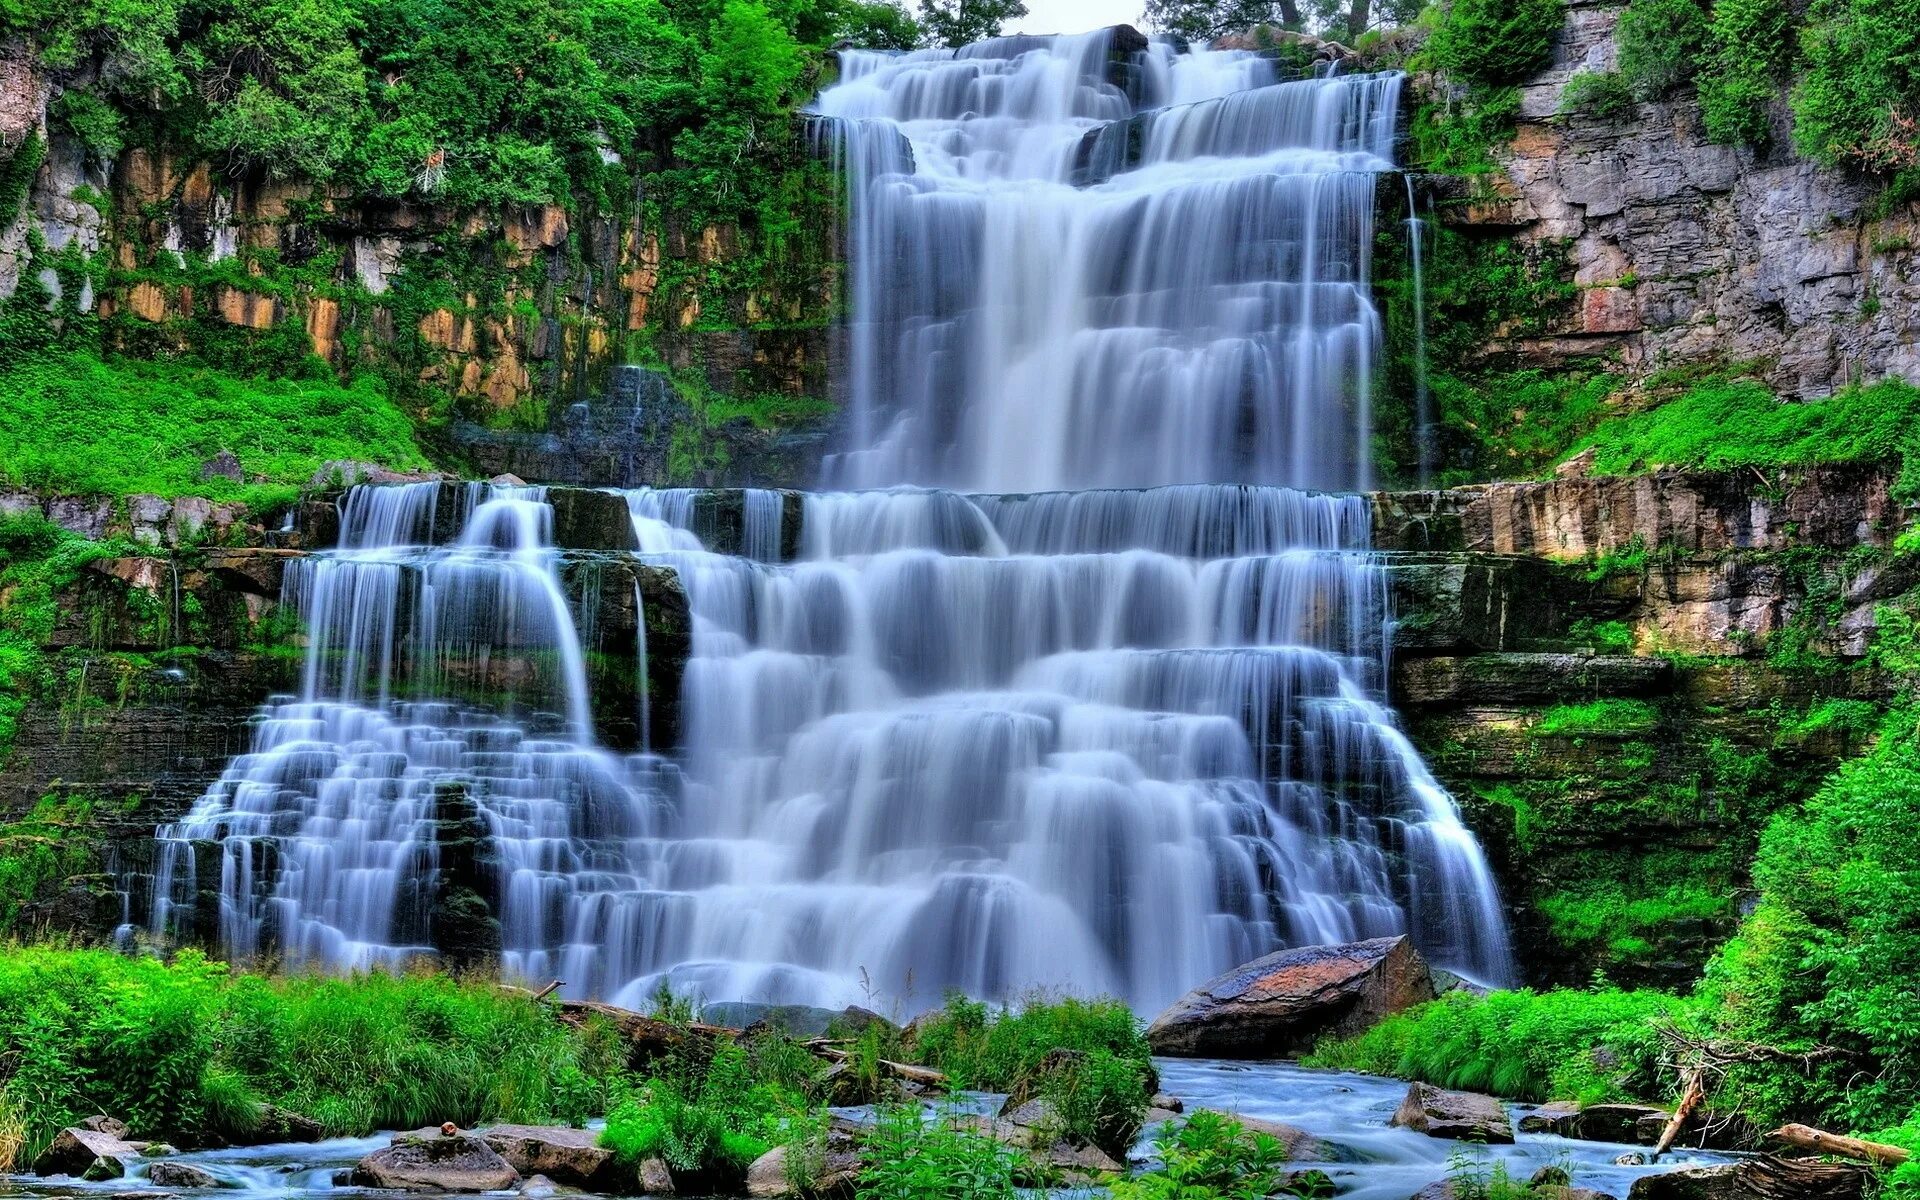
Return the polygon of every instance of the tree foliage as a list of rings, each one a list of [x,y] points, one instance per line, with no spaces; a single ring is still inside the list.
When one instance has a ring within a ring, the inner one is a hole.
[[[958,47],[1000,35],[1006,23],[1027,16],[1028,10],[1023,0],[921,0],[919,24],[933,43],[948,47]]]
[[[1769,138],[1769,107],[1781,90],[1780,83],[1792,63],[1792,8],[1776,0],[1717,0],[1712,23],[1706,70],[1699,79],[1700,99],[1707,135],[1714,141],[1733,144],[1758,144]]]
[[[1711,31],[1711,9],[1700,0],[1636,0],[1622,12],[1615,32],[1620,74],[1638,97],[1649,100],[1662,98],[1694,78]]]
[[[1547,64],[1552,38],[1564,19],[1560,0],[1448,0],[1427,44],[1433,64],[1466,83],[1493,87],[1517,83]]]

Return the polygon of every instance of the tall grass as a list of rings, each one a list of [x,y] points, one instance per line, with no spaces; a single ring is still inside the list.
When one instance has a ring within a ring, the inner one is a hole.
[[[246,1135],[256,1126],[266,1103],[308,1115],[339,1136],[452,1121],[465,1125],[491,1120],[578,1122],[605,1110],[607,1088],[622,1067],[622,1048],[606,1030],[563,1027],[529,1000],[437,973],[321,978],[240,976],[194,952],[183,952],[170,963],[101,951],[30,948],[0,954],[0,1167],[29,1160],[64,1126],[95,1112],[121,1117],[140,1135],[190,1142]]]

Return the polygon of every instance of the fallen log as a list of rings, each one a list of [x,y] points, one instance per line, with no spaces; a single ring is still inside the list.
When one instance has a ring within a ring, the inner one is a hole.
[[[1910,1160],[1913,1154],[1905,1148],[1831,1133],[1800,1124],[1789,1124],[1768,1134],[1769,1140],[1797,1149],[1869,1162],[1888,1167],[1897,1166]]]
[[[1704,1081],[1705,1073],[1703,1069],[1695,1069],[1688,1074],[1682,1097],[1658,1139],[1651,1155],[1652,1160],[1656,1162],[1670,1147],[1675,1139],[1704,1100],[1705,1092]]]
[[[944,1089],[948,1087],[949,1079],[944,1073],[930,1068],[883,1059],[878,1059],[877,1064],[882,1070],[898,1079],[929,1087]],[[809,1044],[815,1053],[831,1062],[844,1063],[850,1058],[848,1052],[827,1045]]]
[[[1741,1163],[1736,1170],[1736,1195],[1755,1200],[1859,1200],[1866,1194],[1873,1177],[1869,1169],[1855,1165],[1830,1163],[1807,1159],[1791,1159],[1770,1155],[1763,1155]]]

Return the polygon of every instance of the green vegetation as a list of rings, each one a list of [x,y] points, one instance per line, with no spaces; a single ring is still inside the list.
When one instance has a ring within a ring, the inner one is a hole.
[[[465,985],[441,975],[269,979],[231,974],[225,966],[184,951],[171,964],[99,951],[16,948],[0,956],[0,1043],[8,1050],[9,1072],[0,1092],[0,1165],[26,1163],[63,1126],[97,1112],[120,1114],[138,1134],[186,1141],[249,1133],[260,1120],[260,1104],[269,1103],[316,1118],[333,1134],[358,1134],[448,1120],[467,1125],[485,1120],[580,1121],[604,1109],[605,1092],[621,1058],[596,1031],[571,1031],[525,998],[512,998],[489,984]]]
[[[1661,1091],[1659,1043],[1652,1022],[1662,1018],[1677,1019],[1687,1015],[1687,1002],[1663,993],[1601,988],[1592,991],[1496,992],[1483,997],[1460,991],[1397,1015],[1352,1040],[1322,1042],[1304,1062],[1309,1065],[1403,1076],[1444,1086],[1537,1100],[1574,1098],[1586,1103],[1639,1098]]]
[[[1563,90],[1560,108],[1562,114],[1576,113],[1603,119],[1619,119],[1632,115],[1635,110],[1635,91],[1621,72],[1580,71],[1570,79]]]
[[[1159,1166],[1135,1177],[1114,1183],[1110,1193],[1115,1200],[1236,1200],[1243,1197],[1311,1197],[1332,1195],[1331,1183],[1323,1176],[1307,1180],[1292,1180],[1285,1146],[1270,1134],[1250,1131],[1226,1115],[1201,1109],[1179,1126],[1167,1125],[1155,1142]]]
[[[749,1165],[783,1139],[788,1124],[805,1114],[806,1097],[776,1079],[740,1045],[719,1044],[705,1057],[692,1053],[670,1056],[649,1080],[632,1091],[609,1111],[601,1142],[632,1168],[651,1156],[663,1159],[682,1183],[724,1190],[743,1181]]]
[[[1710,10],[1702,0],[1636,0],[1622,12],[1615,32],[1620,74],[1636,97],[1651,100],[1662,99],[1693,79],[1712,32]]]
[[[50,352],[0,373],[0,484],[82,494],[152,493],[170,498],[186,494],[265,505],[290,501],[297,488],[329,460],[373,461],[399,469],[426,466],[407,414],[394,404],[379,381],[365,374],[343,387],[325,371],[298,378],[241,378],[210,367],[122,358],[104,359],[84,351]],[[200,467],[222,449],[235,453],[247,475],[246,482],[200,477]]]
[[[1547,63],[1552,38],[1564,20],[1560,0],[1448,0],[1441,7],[1426,49],[1433,65],[1466,83],[1498,87],[1520,82]]]
[[[1063,1134],[1122,1156],[1139,1130],[1150,1097],[1151,1055],[1138,1019],[1123,1003],[1107,1000],[1029,1001],[1019,1008],[991,1009],[985,1004],[953,996],[938,1014],[915,1025],[914,1050],[922,1060],[946,1073],[960,1086],[992,1091],[1038,1095],[1050,1101],[1063,1120]]]
[[[1765,386],[1751,379],[1715,377],[1699,382],[1680,395],[1644,412],[1611,418],[1578,443],[1575,451],[1595,450],[1594,473],[1619,474],[1665,466],[1718,469],[1903,459],[1912,445],[1920,412],[1920,389],[1896,379],[1848,389],[1824,399],[1796,402],[1777,400]]]
[[[1790,68],[1793,45],[1790,7],[1771,0],[1715,0],[1708,50],[1708,68],[1700,77],[1700,99],[1706,131],[1713,140],[1737,144],[1755,144],[1766,141],[1769,133],[1768,105],[1780,94],[1780,82]]]
[[[1543,898],[1539,906],[1552,934],[1561,944],[1587,953],[1604,964],[1628,964],[1647,959],[1658,951],[1657,939],[1676,924],[1723,918],[1731,911],[1731,896],[1690,879],[1668,879],[1663,886],[1655,881],[1656,871],[1634,872],[1628,880],[1595,879]]]
[[[882,1110],[869,1147],[868,1163],[861,1173],[856,1200],[1014,1200],[1016,1163],[1013,1154],[994,1140],[969,1131],[951,1118],[924,1119],[918,1107],[890,1106]]]
[[[1650,732],[1659,721],[1659,711],[1645,700],[1610,698],[1577,704],[1560,705],[1546,711],[1530,730],[1536,736],[1582,737],[1587,736],[1625,738]]]

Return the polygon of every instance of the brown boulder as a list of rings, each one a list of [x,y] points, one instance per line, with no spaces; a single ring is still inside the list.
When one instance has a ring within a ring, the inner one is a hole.
[[[750,1166],[747,1174],[746,1191],[748,1196],[758,1198],[807,1197],[819,1199],[844,1200],[853,1196],[861,1163],[858,1155],[850,1150],[829,1148],[808,1173],[809,1179],[799,1188],[794,1187],[789,1170],[789,1147],[781,1146],[768,1151]]]
[[[191,1164],[165,1161],[152,1164],[148,1169],[148,1181],[156,1186],[172,1188],[215,1188],[221,1186],[219,1179],[211,1173],[200,1167]]]
[[[438,1129],[395,1134],[391,1146],[364,1157],[353,1170],[352,1185],[410,1191],[470,1193],[504,1190],[519,1181],[519,1173],[479,1136],[468,1134],[445,1135]]]
[[[1284,950],[1247,963],[1192,990],[1156,1018],[1147,1033],[1154,1053],[1178,1056],[1271,1057],[1304,1054],[1322,1035],[1349,1036],[1365,1031],[1386,1016],[1434,997],[1429,970],[1407,937],[1401,936],[1347,944]]]
[[[544,1175],[555,1183],[594,1192],[619,1194],[633,1179],[618,1169],[612,1151],[600,1146],[595,1132],[575,1128],[501,1125],[479,1132],[486,1144],[522,1176]]]
[[[1514,1142],[1513,1128],[1503,1105],[1495,1098],[1474,1093],[1449,1091],[1416,1081],[1390,1123],[1432,1137],[1492,1144],[1510,1144]]]

